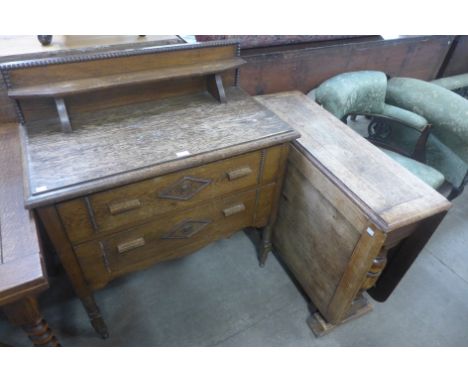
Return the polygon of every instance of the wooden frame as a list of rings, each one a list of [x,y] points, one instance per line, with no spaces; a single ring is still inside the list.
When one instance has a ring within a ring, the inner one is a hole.
[[[256,98],[302,134],[301,138],[291,144],[285,183],[279,205],[278,217],[273,236],[273,243],[279,255],[297,279],[317,310],[308,321],[311,328],[317,336],[324,335],[338,325],[360,316],[372,310],[362,294],[367,291],[382,302],[390,295],[434,231],[451,205],[445,198],[383,153],[350,128],[301,93],[297,92],[285,92]]]

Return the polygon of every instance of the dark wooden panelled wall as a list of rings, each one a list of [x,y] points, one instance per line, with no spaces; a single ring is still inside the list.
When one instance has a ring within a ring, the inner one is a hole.
[[[378,36],[318,42],[261,48],[242,49],[241,55],[248,63],[242,67],[241,87],[252,95],[265,94],[296,89],[307,92],[329,77],[342,72],[367,69],[381,70],[392,76],[407,76],[430,80],[438,76],[455,74],[468,71],[468,36],[409,36],[390,39],[384,39]],[[4,83],[0,80],[0,123],[17,121],[12,101],[7,97]],[[0,57],[0,62],[9,61],[20,57]],[[124,49],[128,47],[122,46],[114,49]],[[96,51],[104,48],[92,48]],[[38,54],[32,55],[37,58]]]
[[[455,37],[451,46],[437,77],[444,77],[456,75],[466,73],[468,73],[468,36],[464,35]]]
[[[251,94],[266,94],[297,89],[303,92],[307,92],[319,85],[323,81],[339,73],[358,70],[376,70],[383,71],[391,76],[404,76],[413,77],[425,80],[431,80],[436,77],[453,41],[453,36],[432,36],[404,37],[392,39],[385,39],[377,36],[362,38],[330,41],[325,43],[315,43],[292,45],[281,47],[243,50],[242,56],[248,63],[242,67],[241,86]]]

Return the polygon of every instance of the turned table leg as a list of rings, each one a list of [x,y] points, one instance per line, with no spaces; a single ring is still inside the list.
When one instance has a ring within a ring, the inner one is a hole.
[[[36,298],[31,297],[27,297],[7,305],[1,307],[12,324],[19,326],[25,331],[34,345],[35,346],[60,346],[60,344],[46,322],[41,315]]]
[[[279,206],[286,170],[286,165],[288,156],[289,148],[289,144],[283,144],[281,150],[281,158],[279,162],[280,166],[278,169],[278,175],[276,188],[269,220],[267,225],[263,228],[262,233],[262,239],[261,244],[259,250],[259,263],[260,267],[264,267],[269,253],[272,251],[272,238],[273,230],[277,217]],[[265,158],[263,156],[262,162],[265,162]]]

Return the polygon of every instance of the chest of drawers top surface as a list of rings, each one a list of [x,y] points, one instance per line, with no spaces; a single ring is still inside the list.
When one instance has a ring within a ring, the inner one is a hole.
[[[56,120],[34,122],[23,126],[23,147],[26,171],[28,175],[26,205],[32,207],[66,199],[194,166],[280,143],[296,138],[298,134],[277,116],[238,88],[231,87],[225,90],[228,103],[220,104],[207,92],[170,98],[163,100],[81,114],[76,116],[73,121],[75,128],[73,134],[62,134]]]

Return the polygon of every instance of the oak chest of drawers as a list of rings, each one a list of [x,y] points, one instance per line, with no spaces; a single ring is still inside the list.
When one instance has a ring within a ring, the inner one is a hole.
[[[191,253],[214,241],[247,227],[263,228],[259,255],[261,264],[271,247],[270,239],[290,141],[300,136],[277,116],[238,88],[239,67],[244,61],[239,58],[239,45],[230,41],[73,56],[3,64],[1,68],[11,98],[15,99],[21,131],[27,208],[35,210],[54,246],[63,265],[97,332],[106,338],[107,330],[92,293],[118,276]]]
[[[287,148],[284,144],[188,169],[56,204],[56,210],[88,284],[94,289],[102,287],[112,278],[157,262],[174,258],[190,253],[213,241],[246,227],[265,227],[268,223],[281,171]]]

